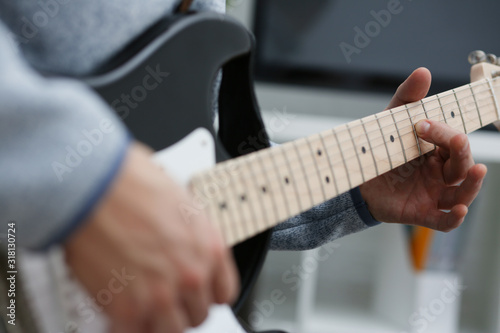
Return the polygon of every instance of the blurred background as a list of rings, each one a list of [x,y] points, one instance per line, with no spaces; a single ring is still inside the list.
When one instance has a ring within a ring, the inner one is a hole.
[[[292,140],[383,110],[399,84],[417,67],[426,66],[433,74],[433,85],[430,93],[434,94],[469,83],[470,66],[466,60],[470,51],[479,49],[500,55],[500,45],[498,41],[500,1],[365,0],[228,0],[228,14],[237,17],[256,34],[257,44],[255,76],[258,99],[272,139],[277,142]],[[425,270],[416,270],[410,250],[410,234],[404,226],[384,224],[334,242],[317,250],[302,252],[271,252],[255,289],[239,320],[257,330],[279,328],[298,333],[349,332],[355,333],[372,332],[500,332],[500,222],[498,201],[500,197],[500,135],[494,132],[480,131],[470,135],[473,152],[477,161],[487,164],[489,171],[484,188],[462,227],[448,234],[433,234]]]

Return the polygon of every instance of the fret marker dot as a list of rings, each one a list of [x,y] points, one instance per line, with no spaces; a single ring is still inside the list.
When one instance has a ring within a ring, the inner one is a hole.
[[[451,114],[452,118],[455,118],[455,114],[452,110]]]
[[[289,179],[287,176],[285,179],[285,183],[288,184],[289,184]]]
[[[364,147],[362,147],[362,153],[365,154],[366,152],[366,148]]]
[[[325,178],[326,183],[330,183],[330,179],[327,175]]]
[[[262,192],[265,193],[267,192],[267,189],[264,185],[262,188]]]
[[[245,195],[241,195],[241,201],[245,201],[246,200],[246,196]]]
[[[220,204],[220,209],[223,210],[227,208],[227,204],[225,202]]]
[[[322,155],[322,151],[320,150],[317,151],[318,156],[321,156]]]
[[[393,135],[390,136],[390,141],[393,142],[395,141],[395,139]]]

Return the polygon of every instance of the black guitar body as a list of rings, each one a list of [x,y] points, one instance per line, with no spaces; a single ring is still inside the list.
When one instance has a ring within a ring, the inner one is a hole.
[[[98,71],[83,80],[95,89],[117,112],[136,139],[147,144],[156,150],[161,150],[175,143],[197,128],[203,127],[209,130],[216,139],[217,162],[242,154],[238,147],[252,136],[258,136],[262,142],[256,149],[270,146],[255,100],[251,75],[251,59],[254,43],[252,35],[236,21],[225,16],[212,13],[196,13],[170,18],[158,23],[132,43]],[[268,231],[235,247],[234,252],[241,278],[242,292],[233,310],[238,311],[252,286],[264,261],[270,236]],[[219,96],[219,130],[217,136],[213,126],[213,101],[214,83],[222,67],[224,73]],[[248,144],[244,152],[249,153]]]

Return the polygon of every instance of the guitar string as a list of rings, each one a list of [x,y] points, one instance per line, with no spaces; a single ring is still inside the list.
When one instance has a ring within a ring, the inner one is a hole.
[[[223,219],[217,219],[221,231],[228,242],[235,242],[239,240],[244,239],[252,233],[256,233],[260,230],[263,230],[276,224],[280,219],[275,210],[274,204],[269,207],[263,205],[256,201],[250,199],[254,196],[263,197],[259,190],[262,184],[257,184],[255,191],[246,191],[245,193],[249,198],[251,202],[255,202],[258,208],[266,212],[264,216],[269,217],[272,210],[274,219],[270,220],[268,218],[259,222],[253,222],[252,225],[253,231],[245,235],[242,225],[250,225],[243,215],[239,215],[243,217],[238,220],[230,220],[229,223],[223,223]],[[298,196],[302,200],[296,199],[297,203],[295,211],[292,211],[294,207],[287,206],[285,213],[287,217],[293,216],[303,211],[302,207],[304,204],[304,197],[308,198],[305,205],[311,207],[331,199],[359,185],[357,184],[353,186],[351,185],[342,192],[340,192],[336,189],[333,190],[334,194],[330,195],[323,195],[318,202],[315,199],[310,192],[319,193],[325,189],[325,183],[320,180],[319,183],[312,184],[308,180],[311,176],[307,175],[302,172],[298,172],[299,177],[293,169],[302,169],[300,168],[292,168],[297,163],[293,163],[289,166],[291,171],[290,182],[298,183],[301,180],[305,182],[304,186],[302,186],[302,191],[297,190],[293,194]],[[278,201],[288,202],[290,198],[285,194],[284,196],[280,191],[284,189],[281,176],[279,171],[276,171],[277,179],[278,181],[265,182],[268,194],[274,197],[273,192],[281,195],[282,199]],[[331,182],[339,185],[334,171],[335,166],[322,168],[318,166],[320,177],[321,180],[325,170],[332,178]],[[235,199],[236,204],[234,208],[240,208],[242,203]],[[407,150],[418,147],[415,145],[409,148],[404,148]],[[370,163],[364,167],[371,167],[374,163]],[[347,169],[346,171],[346,176],[349,177]],[[336,162],[332,164],[339,164],[342,162]],[[457,128],[463,128],[459,124]],[[360,173],[364,172],[364,170],[360,169]],[[232,195],[226,191],[226,195]],[[219,197],[217,198],[227,200],[224,198]],[[354,158],[356,156],[353,156],[348,159]],[[225,226],[229,227],[229,231]],[[230,232],[232,235],[226,234]],[[408,134],[412,133],[412,131],[407,133]],[[308,205],[307,201],[311,204]],[[405,163],[401,163],[403,166]],[[239,178],[237,181],[241,181]],[[227,208],[230,209],[229,205]]]
[[[359,155],[358,149],[349,149],[347,152],[343,150],[344,154],[344,160],[349,160],[354,158]],[[382,140],[382,144],[372,145],[372,152],[379,148],[383,147],[388,143],[381,135],[378,139]],[[414,142],[414,133],[412,129],[407,131],[400,131],[400,137],[402,138],[408,135],[412,137]],[[340,152],[335,152],[335,154],[327,153],[331,159],[336,159],[340,158]],[[459,130],[459,132],[463,131],[463,126],[461,121],[459,121],[456,126],[452,127],[453,128]],[[419,147],[417,144],[411,146],[403,148],[406,151],[410,151]],[[429,119],[440,119],[443,117],[440,114],[429,117]],[[324,149],[328,151],[332,147],[336,146],[336,144],[331,144]],[[342,143],[350,142],[354,146],[356,145],[350,140],[346,140]],[[334,162],[334,167],[338,166],[342,162]],[[467,111],[467,113],[475,113],[475,111]],[[366,138],[364,134],[358,137]],[[367,149],[366,153],[367,154],[371,151]],[[375,165],[372,162],[369,166]],[[392,157],[396,154],[392,154],[391,157]],[[340,147],[337,148],[340,151]],[[397,139],[395,136],[395,141]],[[364,140],[367,142],[369,140]],[[399,154],[403,153],[401,151]],[[314,162],[309,163],[313,164]]]
[[[363,130],[363,134],[355,136],[351,139],[347,139],[339,142],[339,146],[350,141],[356,141],[361,138],[366,137],[370,134],[386,129],[389,127],[399,129],[398,124],[405,122],[415,125],[415,123],[412,119],[421,116],[426,116],[416,122],[427,119],[428,114],[437,110],[442,110],[443,112],[436,115],[443,118],[450,119],[450,117],[446,117],[444,113],[444,108],[451,105],[458,106],[461,115],[473,113],[479,121],[480,114],[479,108],[491,105],[489,104],[480,105],[477,101],[490,100],[494,95],[490,95],[474,101],[465,105],[461,104],[460,105],[455,101],[450,102],[441,106],[443,107],[438,107],[431,109],[427,109],[421,108],[423,112],[416,113],[408,117],[396,121],[392,121],[388,124],[383,126],[379,126],[375,129],[368,131]],[[363,123],[358,123],[360,124],[350,125],[348,129],[358,129],[363,127]],[[460,109],[465,109],[471,105],[479,107],[474,110],[465,110],[465,112]],[[400,112],[392,114],[396,116],[402,113],[406,115],[406,108]],[[368,121],[376,123],[377,120],[381,120],[384,118],[374,118]],[[335,128],[331,130],[342,130],[347,131],[347,127],[345,128]],[[470,96],[458,100],[458,102],[464,99],[472,97]],[[368,122],[364,122],[365,126],[371,124]],[[404,134],[413,133],[413,129],[411,131]],[[390,117],[393,115],[390,114],[384,117]],[[422,104],[420,104],[411,108],[417,107]],[[463,123],[458,117],[457,120]],[[454,111],[453,109],[448,111]],[[454,119],[453,115],[451,119]]]
[[[386,116],[392,116],[400,112],[404,112],[404,111],[408,112],[409,118],[394,122],[394,126],[397,130],[397,123],[403,121],[410,121],[410,119],[423,114],[429,119],[436,117],[439,119],[443,118],[446,122],[446,117],[444,113],[444,107],[447,105],[443,105],[439,102],[442,98],[449,96],[453,94],[456,100],[446,104],[456,104],[460,113],[462,119],[462,123],[464,127],[464,131],[466,131],[466,127],[464,122],[463,115],[467,113],[477,113],[479,122],[481,122],[481,115],[480,108],[487,106],[492,106],[490,102],[486,105],[480,105],[479,101],[486,99],[494,98],[494,95],[492,94],[489,96],[478,99],[474,97],[479,93],[473,91],[474,85],[470,84],[469,83],[468,87],[472,93],[470,96],[463,97],[461,98],[457,98],[457,93],[460,88],[441,94],[442,96],[436,95],[436,99],[439,103],[441,105],[433,109],[427,110],[425,108],[425,99],[420,101],[423,111],[416,115],[410,115],[409,112],[410,107],[406,105],[399,111],[393,112],[393,110],[388,111],[391,112]],[[234,238],[227,234],[228,229],[222,226],[223,220],[217,219],[219,225],[226,240],[229,242],[231,241],[231,238],[235,241],[239,239],[243,239],[247,236],[242,235],[238,232],[238,226],[233,223],[237,221],[233,221],[229,226],[231,232]],[[459,102],[459,100],[471,97],[474,99],[474,103],[470,103],[462,107],[466,108],[469,105],[476,104],[476,110],[467,111],[463,112]],[[334,170],[335,166],[330,166],[322,169],[328,170],[332,174],[332,180],[336,185],[338,182],[335,176]],[[428,113],[433,111],[437,109],[441,109],[442,113],[434,116],[429,117]],[[403,153],[408,150],[414,148],[418,146],[420,148],[418,143],[410,148],[403,147]],[[382,135],[383,144],[378,146],[386,145],[387,147],[387,143],[383,137],[383,133],[382,129],[379,129]],[[494,104],[497,111],[494,118],[498,118],[498,106],[495,99]],[[318,180],[320,181],[319,185],[322,190],[324,190],[324,184],[321,180],[321,175]],[[273,225],[272,221],[267,221],[263,227],[264,228]],[[351,135],[351,140],[345,140],[345,142],[352,141],[353,148],[355,145],[355,140]],[[399,132],[399,138],[400,138],[413,132],[413,128],[412,131],[402,134],[402,136]],[[307,192],[311,192],[311,184],[305,179],[307,187],[308,185],[309,191]],[[366,130],[364,135],[357,136],[357,138],[364,136],[368,141],[368,134]],[[275,182],[271,182],[268,185],[270,190],[272,189],[274,192],[273,186]],[[342,148],[339,146],[343,143],[341,141],[337,145],[340,153]],[[280,180],[279,190],[283,190],[283,185]],[[359,172],[364,173],[362,165],[360,163],[360,168]],[[314,204],[314,199],[311,195],[310,199],[312,204]],[[262,210],[267,210],[267,207],[260,205]],[[287,211],[288,216],[291,216],[290,207]],[[493,91],[493,87],[491,85],[489,90],[491,94]],[[329,199],[325,195],[322,199],[322,201]],[[336,195],[340,194],[338,189],[335,189]],[[318,164],[314,160],[309,164]],[[462,126],[458,125],[454,128],[460,127],[459,133]],[[298,199],[297,204],[301,206],[301,203]],[[391,159],[391,154],[388,154],[388,158]],[[346,176],[349,177],[347,169],[346,171]],[[307,178],[307,175],[303,175],[302,179],[303,178]],[[262,195],[258,195],[258,192],[255,192],[259,198]],[[244,218],[240,223],[245,223]],[[484,82],[479,83],[475,85],[484,84]],[[374,150],[372,147],[371,151],[372,155]],[[289,163],[288,167],[292,170],[292,169]],[[331,161],[331,156],[328,155],[328,157]],[[429,98],[427,102],[432,102]],[[306,138],[307,142],[312,142]],[[271,155],[271,157],[275,163],[274,158]],[[287,201],[287,198],[283,198],[283,200]],[[270,207],[273,211],[275,207]],[[387,126],[393,126],[391,123]],[[336,161],[333,165],[338,164]],[[314,156],[314,152],[310,153]],[[319,171],[317,172],[321,173],[324,171]],[[411,121],[412,126],[414,121]],[[300,159],[299,153],[297,156]],[[312,190],[317,192],[317,189]],[[379,120],[383,118],[384,117],[380,117]],[[275,173],[279,176],[278,172]],[[257,232],[258,228],[254,231]],[[486,92],[489,89],[485,89]],[[353,157],[349,157],[350,160]],[[262,170],[263,173],[266,170]],[[296,178],[294,175],[294,181]],[[278,217],[276,214],[276,220]],[[419,106],[418,104],[414,106]],[[399,152],[395,154],[400,154]],[[372,164],[375,165],[376,162]],[[277,168],[272,168],[275,170]],[[369,166],[371,167],[371,163]],[[243,228],[239,228],[241,230]],[[304,166],[301,167],[304,168]]]
[[[335,144],[329,145],[325,147],[325,151],[328,151],[332,147],[337,146],[338,152],[334,153],[330,152],[331,153],[325,152],[331,160],[336,160],[333,164],[334,168],[343,161],[338,161],[339,158],[342,158],[340,155],[340,151],[341,147],[340,147],[343,143],[350,142],[354,146],[353,140],[345,140]],[[279,146],[274,149],[269,149],[271,150],[261,152],[262,156],[260,157],[264,157],[264,154],[275,155],[275,149],[281,149],[285,150],[287,146],[283,145],[284,146]],[[344,156],[343,155],[343,160],[349,160],[353,158],[360,154],[355,151],[351,149],[347,152],[353,151],[352,155]],[[381,137],[383,142],[380,144],[372,147],[372,152],[376,149],[386,145],[388,142]],[[295,164],[297,157],[295,160],[288,163],[281,163],[270,169],[276,169],[285,165]],[[400,131],[400,137],[404,137],[406,135],[411,134],[414,132],[411,130],[407,132],[404,132],[402,135]],[[411,150],[419,145],[415,145],[410,147],[405,147],[404,151]],[[432,116],[432,118],[441,118],[442,114],[437,114],[439,115]],[[317,162],[313,161],[305,165],[308,167]],[[477,110],[472,110],[465,113],[473,113],[475,114]],[[361,136],[365,138],[368,136],[364,135],[365,134],[356,137],[358,140]],[[456,128],[457,129],[462,127],[460,123]],[[393,158],[394,154],[387,156]],[[470,103],[470,105],[477,103],[475,101],[474,103]],[[380,132],[380,130],[375,130],[376,132]],[[390,125],[387,127],[391,127],[394,125]],[[492,96],[489,96],[485,98],[488,98]],[[408,119],[403,121],[409,121]],[[272,158],[274,156],[268,156]],[[242,162],[248,162],[242,160]],[[264,172],[268,170],[262,170]],[[481,101],[480,99],[476,101]],[[395,154],[400,154],[399,152]],[[403,151],[400,152],[403,153]]]
[[[360,155],[354,152],[353,154],[341,156],[341,153],[331,154],[327,153],[331,166],[325,167],[319,167],[319,173],[331,173],[334,181],[336,181],[333,170],[337,169],[340,166],[342,170],[345,168],[341,165],[346,161],[354,160]],[[297,163],[296,163],[300,158],[300,156],[293,154],[296,156],[295,160],[290,162],[289,166],[291,173],[288,177],[297,181],[302,181],[309,176],[299,176],[303,174],[300,167],[296,167]],[[375,165],[372,160],[371,155],[367,155],[367,160],[370,162],[363,162],[361,167],[359,168],[359,172],[365,173],[365,169],[374,167]],[[403,151],[386,155],[392,161],[403,154]],[[410,152],[417,149],[419,145],[415,144],[404,148],[405,152]],[[308,167],[319,163],[311,157],[310,161],[304,165],[307,169]],[[386,142],[373,146],[372,147],[372,152],[381,147],[385,146]],[[401,134],[401,138],[409,134],[413,139],[413,131],[409,131]],[[459,130],[463,128],[460,123],[452,128]],[[440,115],[429,117],[432,119],[440,118]],[[262,170],[262,172],[270,171],[268,167],[268,170]],[[413,159],[421,155],[417,155],[412,158]],[[381,162],[379,158],[375,161]],[[277,171],[277,174],[282,174],[281,172]],[[288,163],[281,163],[282,166]],[[278,168],[270,168],[275,170]],[[367,150],[366,154],[370,153]],[[348,173],[346,170],[346,176]],[[357,163],[354,163],[357,166]]]
[[[420,100],[402,105],[389,109],[383,110],[382,112],[386,111],[390,113],[377,119],[381,120],[385,118],[392,117],[392,115],[398,115],[414,108],[434,102],[438,102],[448,97],[452,97],[454,100],[450,102],[445,104],[441,104],[433,109],[425,110],[428,112],[434,111],[438,109],[442,109],[446,106],[457,103],[457,100],[459,101],[468,98],[473,98],[474,96],[484,92],[492,92],[489,86],[487,81],[481,81],[459,87],[453,90],[451,90],[431,96],[424,98]],[[455,97],[456,93],[460,93],[463,91],[472,92],[473,94],[456,99]],[[479,91],[473,92],[473,89],[473,88],[484,85],[485,89]]]
[[[424,113],[412,115],[411,118],[437,110],[442,110],[447,106],[454,104],[458,106],[459,110],[462,109],[458,103],[460,101],[469,98],[473,98],[477,95],[486,92],[492,93],[491,88],[486,80],[481,80],[441,93],[421,99],[421,100],[381,111],[378,113],[387,112],[389,114],[378,117],[378,120],[382,120],[405,113],[415,108],[420,108],[432,102],[438,102],[448,97],[452,97],[453,101],[443,104],[431,109],[426,109]],[[456,94],[463,91],[469,93],[473,92],[472,94],[458,98],[456,98]],[[473,91],[474,88],[482,85],[486,88],[479,91]],[[396,124],[400,122],[409,120],[409,118],[405,118],[387,125]],[[497,83],[497,79],[494,79],[493,83]],[[492,94],[487,97],[493,97],[493,94]],[[361,126],[361,124],[356,124],[356,126]],[[366,116],[362,119],[368,118]],[[349,139],[344,141],[350,141]]]
[[[453,102],[447,103],[450,104],[454,104],[456,103],[459,108],[459,110],[462,115],[466,113],[477,113],[479,116],[479,109],[477,110],[472,110],[463,112],[460,107],[459,100],[471,97],[474,95],[471,95],[457,100]],[[337,184],[338,182],[334,174],[334,170],[332,170],[336,167],[331,166],[333,167],[322,168],[323,170],[319,171],[320,174],[325,170],[327,170],[331,173],[332,177],[332,181]],[[474,103],[470,103],[464,106],[464,108],[469,105],[475,104],[478,108],[479,107],[479,103],[477,102],[485,99],[489,99],[493,96],[491,94],[490,96],[484,97],[480,99],[475,99]],[[425,111],[419,114],[426,114],[429,112],[431,112],[436,109],[444,109],[442,108],[446,105],[442,105],[442,107],[435,108],[430,110],[423,110]],[[321,176],[320,175],[319,181],[319,188],[323,190],[325,185],[324,184],[321,180]],[[307,177],[309,176],[305,175],[301,177],[292,176],[295,181],[297,181],[299,177],[300,178],[309,178]],[[417,147],[419,145],[415,145],[408,148],[405,147],[404,150],[406,151]],[[429,117],[431,118],[430,119],[437,117],[437,118],[441,118],[443,114],[438,114],[434,116]],[[401,137],[413,133],[413,131],[409,131],[401,135]],[[314,199],[310,194],[309,196],[312,204],[313,203],[314,205]],[[311,188],[311,183],[306,180],[306,185]],[[375,165],[375,163],[371,163],[367,166],[370,167]],[[329,199],[324,195],[322,201]],[[233,230],[233,234],[234,234],[238,237],[237,232]],[[359,172],[364,172],[364,171],[361,166]],[[340,194],[338,190],[335,190],[336,194],[336,195]],[[297,200],[297,204],[301,205],[301,204],[300,200]],[[382,145],[376,146],[379,147],[386,144],[386,143],[383,139],[384,143]],[[317,166],[317,163],[313,160],[311,164],[316,164]],[[455,127],[463,128],[460,124]],[[335,162],[333,165],[339,164],[341,162]],[[288,162],[288,166],[292,171],[292,168]],[[269,190],[274,190],[273,186],[273,187],[269,187]],[[351,159],[356,156],[352,156],[347,159]],[[260,205],[262,209],[266,208],[262,205]],[[283,184],[282,184],[278,187],[283,188]],[[404,119],[406,120],[401,120],[404,121],[409,121],[409,119]],[[316,191],[319,189],[315,188],[317,189],[313,189],[311,190]],[[368,136],[366,135],[362,135],[367,138]],[[351,140],[345,140],[346,142],[349,141],[353,141]],[[411,117],[415,117],[418,115],[414,115]],[[389,153],[388,157],[392,156]],[[269,183],[273,185],[274,182]],[[288,214],[290,211],[290,209],[288,209]],[[488,104],[489,107],[492,104]],[[486,105],[480,105],[484,107]],[[272,169],[276,170],[276,167]],[[286,197],[282,199],[286,200]],[[299,157],[297,153],[297,157],[301,158]],[[397,153],[395,154],[399,154],[401,153]],[[262,170],[262,172],[264,171],[266,170]],[[347,171],[346,169],[346,173],[347,175]],[[330,155],[329,158],[331,159]],[[260,197],[262,196],[257,195]],[[354,142],[353,145],[354,147]],[[374,150],[373,148],[372,151]],[[278,171],[277,174],[278,176]],[[257,193],[259,192],[254,192]]]
[[[334,167],[320,168],[319,174],[320,172],[320,174],[327,170],[331,173],[332,173],[332,181],[338,183],[338,182],[334,175],[333,170],[336,166],[342,162],[343,161],[338,161],[334,163],[333,162]],[[295,181],[303,180],[304,179],[308,177],[306,175],[297,177],[297,173],[293,173],[295,174],[295,176],[291,175]],[[288,165],[291,171],[298,168],[294,168],[290,166],[292,165],[297,165],[294,163],[288,163]],[[409,150],[414,148],[418,146],[417,145],[413,145],[413,146],[406,148],[405,149],[405,150]],[[430,117],[433,118],[441,118],[440,114]],[[368,163],[370,164],[366,164],[364,165],[370,167],[375,164],[373,163]],[[412,131],[403,134],[402,136],[407,135],[412,133]],[[345,159],[351,159],[355,157],[356,156],[351,156],[349,157]],[[388,157],[392,156],[391,157],[395,156],[395,154],[393,154],[388,156]],[[361,169],[358,171],[362,172],[365,171]],[[314,161],[310,163],[311,165],[315,163]],[[458,125],[457,127],[461,128],[462,126]],[[271,169],[275,170],[278,168],[273,168]],[[469,112],[476,112],[474,111],[466,111]],[[379,147],[383,145],[384,144],[377,146]],[[262,172],[266,171],[267,170],[262,170]],[[396,153],[396,155],[399,154],[401,153]],[[299,175],[302,173],[298,173]],[[272,181],[271,184],[273,183]]]
[[[398,125],[396,123],[409,122],[411,121],[408,119],[404,119],[388,125],[380,127],[378,129],[370,131],[365,135],[364,133],[360,135],[355,136],[352,140],[350,139],[343,140],[326,146],[324,150],[331,159],[339,159],[341,156],[340,152],[341,146],[346,143],[350,143],[354,146],[356,141],[359,141],[360,138],[364,138],[367,143],[368,134],[372,133],[377,132],[379,137],[383,142],[380,144],[372,146],[371,152],[381,147],[385,146],[387,142],[381,134],[380,132],[389,127],[394,128]],[[287,143],[267,150],[259,152],[255,154],[261,154],[262,158],[266,154],[272,155],[276,154],[276,150],[279,149],[286,150],[288,147]],[[480,105],[479,102],[487,99],[489,100],[491,96],[488,96],[481,99],[478,99],[474,102],[470,103],[464,106],[474,105],[477,103],[479,107],[492,106],[492,104],[488,104]],[[400,135],[394,135],[394,140],[401,138],[409,134],[413,134],[413,129],[405,132],[400,131]],[[344,156],[345,160],[354,158],[355,156],[360,154],[355,150],[351,149],[346,153],[351,153],[352,150],[352,155]],[[435,108],[435,109],[422,112],[413,116],[414,117],[426,114],[440,108]],[[458,125],[453,128],[457,129],[463,127],[461,119],[457,118]],[[470,110],[462,113],[466,114],[473,114],[478,115],[477,110]],[[270,169],[275,169],[291,163],[280,163],[274,168],[267,168]],[[440,118],[444,116],[440,113],[433,116],[429,119]],[[332,147],[336,147],[338,151],[334,153],[328,152]],[[248,156],[245,158],[241,159],[241,163],[247,163]],[[419,145],[415,145],[410,147],[405,147],[405,151],[416,147]],[[314,162],[307,165],[305,166],[309,166],[314,164]],[[396,133],[394,130],[390,132]],[[307,137],[302,139],[307,140]],[[346,151],[342,150],[343,154]],[[337,164],[341,162],[334,162]],[[355,127],[351,127],[351,131],[352,129]],[[366,151],[368,154],[369,150]],[[483,114],[484,116],[488,114]],[[330,130],[333,131],[334,129]]]
[[[478,102],[486,100],[494,102],[492,94],[478,99],[477,98],[472,100],[474,101],[465,105],[460,105],[459,102],[465,99],[473,97],[473,95],[463,97],[445,104],[439,104],[441,105],[431,109],[426,109],[422,107],[422,104],[418,104],[410,108],[420,107],[424,111],[410,116],[413,118],[424,115],[427,119],[428,114],[437,110],[443,111],[438,116],[443,118],[443,120],[451,118],[445,116],[444,112],[444,108],[451,105],[458,106],[458,109],[461,114],[473,114],[478,116],[480,120],[480,108],[491,105],[487,104],[482,105]],[[389,127],[396,129],[396,133],[399,129],[398,124],[405,122],[413,122],[409,117],[395,121],[391,121],[389,124],[382,126],[377,126],[376,129],[365,132],[364,129],[362,134],[345,140],[342,140],[325,148],[327,150],[332,147],[343,145],[348,142],[355,142],[362,138],[367,138],[369,134],[376,132],[382,132]],[[377,118],[379,122],[385,118],[399,115],[399,114],[408,112],[403,106],[402,110],[380,117],[374,118],[370,121],[376,122]],[[341,129],[342,124],[338,127],[326,131],[337,131],[337,134],[342,133],[340,130],[347,131],[347,127]],[[349,129],[353,130],[361,128],[363,124],[360,123],[353,126],[352,123]],[[463,113],[462,108],[466,108],[471,105],[476,106],[475,110],[470,110]],[[394,135],[394,139],[398,139],[409,133],[413,133],[413,131],[406,132],[402,135]],[[476,94],[491,91],[488,87],[487,89],[474,93]],[[288,143],[284,144],[275,148],[276,149],[286,147]],[[427,103],[437,101],[437,99],[428,101]],[[390,112],[394,109],[389,109],[384,111]],[[365,126],[370,123],[364,122]],[[440,96],[440,99],[447,96]],[[320,132],[319,136],[324,132]],[[309,138],[301,138],[305,140]],[[378,148],[382,145],[374,147]]]
[[[429,104],[431,102],[439,102],[437,98],[424,102],[425,99],[408,104],[416,104],[407,108],[406,109],[405,105],[382,111],[383,112],[390,112],[387,115],[375,118],[369,121],[383,120],[386,118],[390,118],[394,115],[397,116],[402,114],[407,115],[407,109],[410,111],[415,108],[423,109],[423,112],[417,113],[399,120],[390,122],[389,124],[367,132],[367,134],[374,132],[378,132],[379,128],[383,130],[385,128],[394,126],[402,122],[410,121],[410,118],[414,118],[422,115],[426,115],[437,110],[442,110],[442,114],[444,119],[444,109],[449,106],[458,106],[459,111],[467,106],[477,104],[476,102],[484,100],[489,98],[493,98],[493,94],[490,95],[483,97],[465,105],[460,105],[459,102],[469,98],[473,98],[474,95],[465,96],[452,101],[445,104],[441,104],[438,106],[430,109],[426,109],[421,106],[426,104],[425,103]],[[487,88],[475,93],[476,95],[482,93],[487,92],[491,93],[491,89]],[[439,100],[440,100],[446,97],[453,97],[453,92],[452,94],[439,96]],[[342,144],[352,140],[348,139],[338,143]],[[362,127],[362,123],[354,125],[358,127]],[[474,110],[471,112],[478,113],[479,110]],[[395,112],[393,111],[396,109],[402,109]],[[430,96],[435,97],[441,94]],[[351,130],[356,128],[354,127],[350,127]],[[368,118],[365,117],[361,119]],[[359,136],[355,138],[361,137]]]

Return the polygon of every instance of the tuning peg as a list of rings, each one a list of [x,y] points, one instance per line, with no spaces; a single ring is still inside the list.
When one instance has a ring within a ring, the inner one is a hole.
[[[477,51],[474,51],[469,54],[468,60],[471,65],[474,65],[479,63],[484,62],[487,60],[487,56],[486,56],[485,52],[484,52],[480,50],[475,50]]]
[[[486,57],[486,61],[491,64],[497,64],[497,56],[494,54],[487,54]]]

